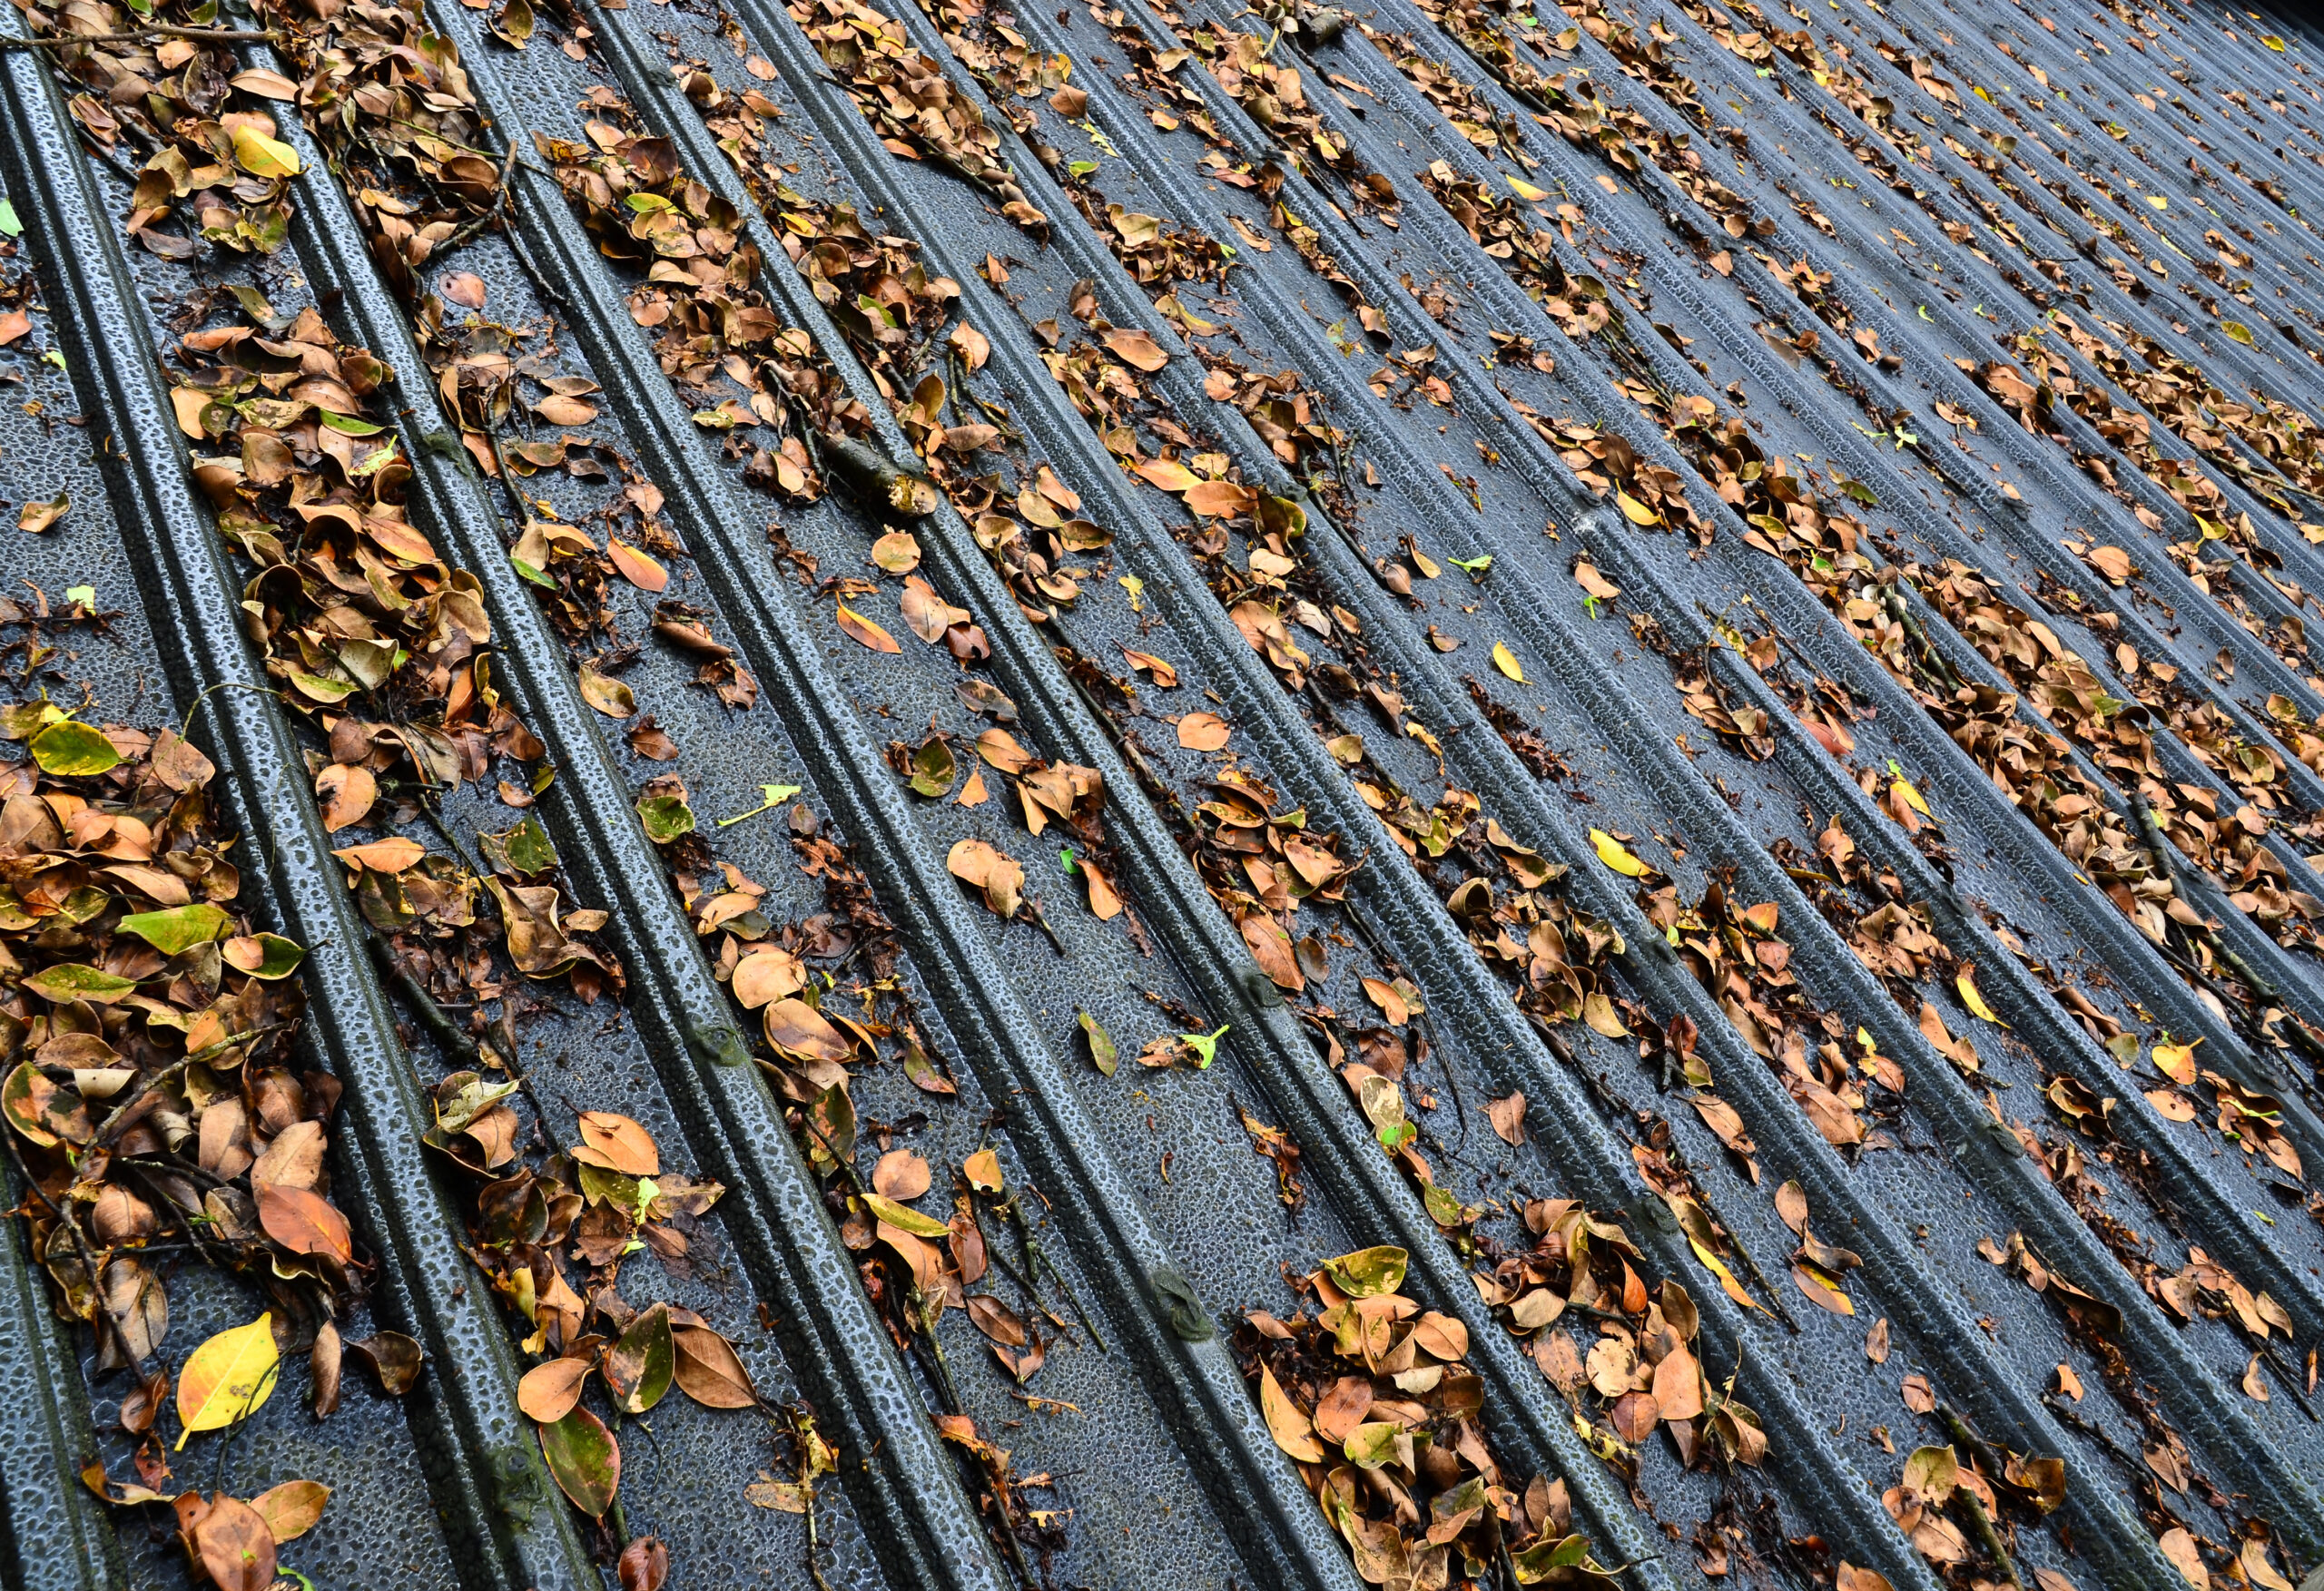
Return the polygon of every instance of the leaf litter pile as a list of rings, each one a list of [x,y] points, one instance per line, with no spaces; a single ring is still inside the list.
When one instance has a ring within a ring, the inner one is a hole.
[[[831,311],[921,457],[901,465],[881,453],[806,334],[779,326],[735,217],[606,90],[592,145],[544,144],[602,249],[645,277],[629,309],[748,479],[793,502],[837,486],[914,527],[891,525],[872,562],[900,583],[905,626],[969,667],[992,642],[920,571],[916,534],[942,497],[1055,641],[1261,967],[1287,993],[1322,984],[1327,920],[1303,933],[1300,904],[1328,908],[1359,849],[1310,828],[1266,780],[1232,767],[1183,800],[1139,751],[1137,677],[1173,690],[1177,670],[1157,653],[1128,651],[1125,673],[1078,648],[1065,617],[1091,585],[1075,556],[1102,554],[1111,536],[972,379],[990,345],[950,313],[959,288],[921,268],[915,244],[792,192],[754,146],[761,122],[781,113],[755,90],[724,90],[707,70],[678,70],[816,295]],[[2313,954],[2317,908],[2275,842],[2315,846],[2314,820],[2287,794],[2287,759],[2315,768],[2324,743],[2289,697],[2270,696],[2256,742],[2221,707],[2153,660],[2082,659],[1984,574],[1886,540],[1843,502],[1872,496],[1835,469],[1831,486],[1755,438],[1738,388],[1731,404],[1679,395],[1631,339],[1620,300],[1644,312],[1634,277],[1617,286],[1564,264],[1584,214],[1519,178],[1528,210],[1443,160],[1413,174],[1728,506],[2214,1008],[2270,1049],[2324,1054],[2308,1018],[2257,977],[2179,875],[2190,862],[2271,940]],[[618,1424],[675,1386],[717,1408],[756,1404],[727,1341],[683,1309],[633,1308],[614,1289],[622,1255],[645,1248],[681,1267],[717,1186],[666,1173],[645,1131],[628,1117],[576,1112],[577,1143],[554,1150],[539,1105],[513,1075],[519,979],[565,980],[585,1001],[622,993],[624,968],[590,940],[606,916],[565,899],[546,832],[531,819],[478,840],[483,866],[398,837],[340,851],[399,989],[464,1069],[442,1079],[429,1143],[478,1190],[470,1236],[527,1346],[525,1410],[541,1422],[551,1470],[583,1513],[615,1508],[620,1452],[594,1393]],[[271,674],[311,730],[317,801],[333,830],[426,820],[440,830],[442,800],[505,758],[522,807],[540,745],[498,699],[477,586],[401,520],[405,466],[366,413],[381,371],[311,311],[279,315],[264,296],[238,289],[240,317],[192,316],[174,377],[181,427],[207,450],[199,477],[250,564]],[[1409,794],[1342,715],[1360,709],[1441,757],[1300,539],[1315,522],[1295,502],[1246,484],[1231,450],[1189,430],[1149,393],[1169,354],[1076,294],[1081,340],[1044,321],[1042,358],[1105,447],[1192,520],[1180,535],[1234,625],[1289,691],[1315,702],[1319,731],[1384,830],[1543,1029],[1577,1022],[1630,1041],[1759,1181],[1743,1120],[1712,1093],[1684,1016],[1658,1021],[1612,976],[1622,938],[1556,888],[1564,869],[1516,841],[1448,781],[1436,798]],[[1039,1367],[1039,1324],[985,1294],[983,1215],[1022,1221],[996,1159],[970,1158],[948,1223],[911,1207],[932,1183],[924,1162],[893,1153],[859,1172],[847,1066],[886,1042],[925,1092],[947,1084],[898,987],[871,881],[803,806],[788,817],[801,862],[824,879],[825,917],[777,928],[753,911],[764,890],[719,861],[674,772],[639,791],[639,813],[737,1001],[762,1026],[803,1147],[901,1345],[930,1355],[942,1378],[932,1321],[950,1302],[969,1314],[1019,1380]],[[1492,1461],[1464,1329],[1398,1296],[1404,1256],[1378,1249],[1329,1262],[1295,1289],[1317,1311],[1286,1321],[1255,1311],[1237,1338],[1256,1397],[1366,1580],[1581,1583],[1602,1571],[1571,1527],[1562,1481],[1521,1490]],[[1416,1148],[1402,1075],[1428,1049],[1421,993],[1384,958],[1362,983],[1384,1026],[1314,1021],[1382,1149],[1410,1174],[1447,1237],[1473,1262],[1485,1302],[1525,1339],[1601,1458],[1635,1482],[1634,1449],[1658,1428],[1687,1463],[1751,1466],[1768,1437],[1690,1351],[1695,1311],[1681,1285],[1649,1295],[1623,1231],[1566,1200],[1518,1201],[1519,1242],[1493,1239]],[[1836,340],[1765,310],[1788,348],[1874,421],[1926,455],[1848,363],[1893,371],[1896,359],[1834,290],[1832,272],[1751,248],[1772,234],[1749,201],[1588,73],[1545,74],[1581,51],[1582,31],[1681,117],[1708,125],[1696,88],[1658,23],[1644,38],[1609,6],[1576,3],[1556,30],[1492,5],[1422,6],[1459,53],[1359,29],[1481,157],[1541,169],[1464,73],[1484,72],[1533,120],[1628,177],[1650,167],[1712,226],[1697,252],[1722,278],[1754,260]],[[2250,516],[2197,466],[2151,442],[2150,416],[2281,518],[2314,470],[2305,417],[2282,399],[2221,392],[2201,371],[2132,325],[2061,315],[2010,340],[2030,381],[2004,361],[1955,360],[1981,391],[2042,438],[2074,448],[2062,408],[2191,518],[2196,535],[2170,547],[2195,589],[2297,671],[2309,668],[2297,617],[2269,624],[2302,596]],[[519,566],[573,652],[585,700],[627,719],[608,582],[660,593],[658,494],[618,451],[568,434],[559,441],[503,439],[520,404],[537,425],[586,425],[594,388],[530,349],[531,335],[419,300],[417,319],[465,453],[513,489]],[[438,246],[458,248],[499,204],[500,171],[449,46],[415,12],[369,5],[303,32],[294,49],[334,156],[379,163],[358,207],[382,272],[406,299]],[[272,252],[285,238],[293,157],[244,103],[292,97],[270,77],[182,42],[73,47],[74,107],[93,141],[151,151],[128,229],[152,253]],[[1690,906],[1676,885],[1604,829],[1591,831],[1647,914],[1828,1144],[1855,1151],[1881,1137],[1879,1092],[1899,1095],[1902,1074],[1788,974],[1774,905],[1736,906],[1718,883]],[[1176,73],[1190,60],[1275,140],[1302,173],[1393,231],[1399,187],[1366,170],[1258,37],[1165,15],[1192,48],[1161,52],[1115,16],[1157,128],[1190,123],[1212,143],[1208,172],[1235,187],[1259,187],[1291,251],[1382,333],[1380,314],[1275,192],[1282,175],[1236,151]],[[1051,225],[1012,179],[985,113],[868,7],[825,0],[792,14],[891,152],[923,161],[988,197],[1029,239]],[[1977,1049],[1920,991],[1940,985],[1980,1019],[1996,1020],[1924,910],[1868,864],[1836,817],[1786,869],[1909,1010],[1922,1034],[1966,1075]],[[2055,1507],[2063,1464],[1987,1448],[1954,1422],[1954,1448],[1921,1448],[1883,1500],[1921,1554],[1948,1570],[1989,1563],[2013,1581],[2002,1536]],[[988,800],[987,771],[1011,791],[1029,831],[1059,826],[1094,916],[1124,916],[1094,771],[1044,761],[998,724],[966,747],[936,733],[889,748],[896,776],[924,800]],[[1217,329],[1194,308],[1197,289],[1226,289],[1234,251],[1169,217],[1135,214],[1099,191],[1099,164],[1032,144],[1124,270],[1191,337]],[[1296,371],[1249,369],[1202,341],[1208,395],[1339,517],[1354,506],[1348,433]],[[1887,156],[1926,166],[1930,146],[1805,31],[1786,34],[1751,5],[1687,15],[1754,66],[1783,57],[1811,70],[1816,85],[1889,153],[1817,105],[1813,113],[1874,172],[1937,214]],[[1582,487],[1640,528],[1684,528],[1708,545],[1725,522],[1689,504],[1679,474],[1643,458],[1602,418],[1585,423],[1512,405]],[[1071,122],[1088,110],[1072,64],[971,6],[931,8],[958,61],[1020,133],[1039,120],[1019,103],[1044,96]],[[2216,1112],[2220,1134],[2295,1181],[2304,1174],[2275,1102],[2198,1063],[2192,1046],[2160,1042],[2161,1115]],[[2289,1316],[2199,1251],[2174,1274],[2134,1234],[2108,1238],[2151,1296],[2179,1318],[2229,1319],[2257,1346],[2246,1390]],[[35,1148],[125,1159],[71,1102],[110,1098],[104,1072],[63,1059],[9,1079],[10,1120]],[[1738,1303],[1764,1308],[1725,1262],[1735,1257],[1666,1126],[1636,1150],[1648,1185],[1669,1206],[1699,1257]],[[1054,1545],[1006,1458],[958,1413],[940,1415],[1013,1545]],[[618,480],[606,545],[575,526],[527,515],[514,482],[541,469]],[[1849,702],[1778,663],[1772,642],[1734,633],[1735,647],[1844,762]],[[1002,919],[1049,928],[1019,865],[1000,848],[964,840],[950,872]],[[1814,1233],[1794,1183],[1776,1193],[1799,1291],[1828,1311],[1856,1261]],[[1767,726],[1688,659],[1666,652],[1691,713],[1726,744],[1764,758]],[[664,604],[655,632],[703,661],[701,684],[746,710],[756,683],[684,604]],[[812,1488],[838,1461],[808,1417],[785,1410],[796,1481],[764,1481],[752,1499],[812,1517]],[[2106,1235],[2103,1191],[2072,1139],[2043,1145],[2022,1127],[2055,1187]],[[1915,843],[1942,854],[1941,827],[1902,773],[1850,774]],[[2083,1324],[2102,1311],[2015,1240],[1987,1254]],[[862,608],[874,582],[828,582],[836,627],[862,646],[894,654],[901,643]],[[833,978],[810,964],[872,946],[863,1022],[823,1008]],[[1390,353],[1372,390],[1444,403],[1431,350]],[[2023,694],[1971,685],[1922,629],[1905,592]],[[2138,1036],[2026,958],[2079,1023],[2127,1066]],[[2262,1586],[2284,1584],[2259,1525],[2239,1545],[2203,1544],[2224,1572]],[[86,1283],[132,1262],[75,1251],[102,1355],[137,1345]],[[2100,1138],[2112,1102],[2057,1078],[2046,1095],[2060,1121]],[[1471,681],[1502,741],[1540,775],[1561,759]],[[1876,53],[1958,121],[1965,103],[1925,57]],[[2069,540],[2065,549],[2114,587],[2142,577],[2122,548]],[[1408,537],[1374,573],[1391,592],[1442,573]],[[1177,751],[1214,753],[1229,741],[1227,721],[1199,711],[1177,721]],[[2199,1585],[2204,1553],[2158,1500],[2160,1546]],[[1206,1066],[1219,1034],[1158,1038],[1139,1058]],[[2175,1432],[2153,1417],[2146,1464],[2183,1493]],[[240,969],[230,924],[164,961],[212,948],[212,991]],[[71,1036],[113,1033],[95,994],[74,991]],[[75,925],[103,923],[108,903],[41,889]],[[1574,568],[1592,616],[1623,594],[1585,562]],[[231,1391],[256,1346],[196,1356]],[[1269,20],[1331,44],[1347,25],[1329,12]],[[2095,453],[2071,461],[2161,529]],[[1498,330],[1505,360],[1545,373],[1558,361]],[[655,1584],[655,1546],[631,1543],[624,1583]],[[499,998],[504,1015],[462,1034],[447,1012]],[[516,0],[492,29],[520,47],[537,24]],[[181,75],[164,84],[151,118],[114,85]],[[72,32],[112,30],[119,17],[88,5],[65,13]],[[90,967],[140,971],[114,938],[86,953]],[[2183,748],[2216,788],[2174,778],[2163,749]],[[1502,1137],[1522,1142],[1521,1096],[1492,1106]],[[20,780],[55,815],[56,792],[94,776]],[[192,1550],[206,1527],[223,1541],[225,1515],[179,1514]],[[1109,1073],[1113,1041],[1085,1016],[1089,1051]],[[569,1242],[590,1272],[577,1290],[555,1251]],[[1505,646],[1495,669],[1521,684],[1523,666]],[[264,1120],[258,1095],[241,1101],[246,1124]]]

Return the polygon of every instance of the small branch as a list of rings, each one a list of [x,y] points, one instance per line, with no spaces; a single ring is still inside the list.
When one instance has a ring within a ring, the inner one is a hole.
[[[159,25],[128,32],[60,35],[32,38],[0,38],[0,50],[32,50],[140,41],[156,37],[177,38],[213,44],[281,44],[284,36],[277,30],[248,31],[182,27]]]

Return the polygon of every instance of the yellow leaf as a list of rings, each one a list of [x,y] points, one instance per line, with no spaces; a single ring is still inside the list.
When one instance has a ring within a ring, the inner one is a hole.
[[[2254,342],[2253,336],[2248,327],[2239,321],[2222,320],[2221,329],[2230,339],[2246,346],[2252,346]]]
[[[1967,966],[1955,978],[1956,990],[1963,1002],[1974,1015],[1985,1021],[2005,1027],[2009,1026],[1991,1009],[1977,988],[1974,980],[1974,966]]]
[[[2286,48],[2282,40],[2278,35],[2262,35],[2261,42],[2271,50],[2280,53],[2284,53]]]
[[[1601,992],[1592,991],[1584,998],[1584,1016],[1586,1024],[1601,1036],[1610,1038],[1622,1038],[1630,1036],[1630,1031],[1608,997]]]
[[[1541,201],[1549,197],[1547,192],[1518,178],[1511,177],[1507,179],[1511,188],[1518,196],[1530,201]]]
[[[1719,1279],[1723,1289],[1731,1299],[1743,1307],[1764,1311],[1744,1288],[1722,1261],[1703,1243],[1689,1235],[1689,1244],[1697,1258]]]
[[[1908,780],[1897,779],[1893,781],[1893,789],[1900,794],[1910,807],[1925,817],[1933,817],[1929,808],[1918,791]]]
[[[1615,496],[1618,505],[1624,516],[1633,523],[1641,526],[1653,526],[1662,523],[1662,517],[1657,511],[1617,488]]]
[[[2164,211],[2168,209],[2168,201],[2166,197],[2157,194],[2145,195],[2148,203],[2153,208],[2159,211]]]
[[[193,1432],[222,1429],[247,1417],[269,1399],[276,1381],[278,1352],[271,1328],[271,1311],[247,1325],[216,1334],[197,1348],[180,1371],[177,1408],[183,1429],[175,1449],[181,1451]]]
[[[1295,1405],[1270,1370],[1263,1365],[1260,1395],[1263,1413],[1279,1447],[1289,1456],[1303,1462],[1321,1463],[1324,1452],[1315,1439],[1311,1419]]]
[[[2199,1037],[2191,1044],[2160,1044],[2155,1046],[2151,1056],[2157,1067],[2174,1081],[2184,1085],[2192,1085],[2197,1079],[2193,1058],[2195,1047],[2202,1041]]]
[[[1605,830],[1591,829],[1590,835],[1600,860],[1611,869],[1629,877],[1640,877],[1649,871],[1649,868]]]
[[[1525,678],[1521,664],[1513,653],[1504,643],[1497,642],[1493,645],[1492,655],[1495,667],[1507,677],[1519,683],[1525,683]]]
[[[247,123],[235,126],[232,141],[236,161],[249,172],[263,179],[284,178],[298,175],[301,168],[298,154],[290,145],[258,131]]]

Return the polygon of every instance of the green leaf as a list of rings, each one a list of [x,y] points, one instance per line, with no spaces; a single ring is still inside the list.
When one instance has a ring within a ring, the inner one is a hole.
[[[122,758],[110,741],[94,726],[69,720],[50,725],[33,739],[30,748],[36,763],[44,771],[61,777],[77,777],[101,774],[118,765]]]
[[[322,425],[340,434],[357,437],[364,437],[380,434],[386,427],[360,418],[336,414],[325,409],[318,408],[317,415]]]
[[[118,977],[86,964],[68,963],[50,967],[24,980],[22,987],[54,1003],[62,1004],[84,998],[98,1004],[110,1004],[125,997],[138,987],[134,980]]]
[[[1360,1423],[1344,1440],[1342,1450],[1350,1461],[1366,1469],[1376,1469],[1393,1460],[1397,1453],[1395,1439],[1404,1427],[1393,1421]]]
[[[543,1452],[553,1478],[576,1508],[594,1518],[602,1518],[614,1501],[619,1484],[621,1463],[619,1449],[613,1434],[596,1415],[577,1404],[559,1422],[539,1427]]]
[[[0,198],[0,234],[11,238],[21,236],[24,229],[10,201]]]
[[[229,940],[222,951],[227,961],[241,971],[262,981],[275,981],[290,976],[302,961],[306,950],[296,942],[282,936],[262,932]]]
[[[676,796],[665,795],[649,798],[637,803],[637,810],[647,837],[656,844],[667,843],[695,830],[694,815],[684,800]]]
[[[554,592],[561,592],[562,588],[558,582],[551,578],[537,566],[511,554],[510,562],[521,577],[531,583]]]
[[[528,814],[513,828],[502,833],[479,833],[479,842],[487,860],[517,876],[528,876],[547,871],[558,866],[558,858],[551,840],[536,816]]]
[[[1365,1298],[1395,1292],[1405,1277],[1409,1256],[1406,1250],[1392,1245],[1378,1245],[1325,1261],[1323,1268],[1336,1287],[1352,1298]]]
[[[638,1314],[606,1355],[602,1369],[617,1406],[626,1414],[642,1414],[651,1409],[668,1391],[675,1379],[675,1350],[667,1305],[658,1303]]]
[[[200,903],[172,909],[124,916],[118,924],[120,930],[139,936],[166,956],[176,957],[192,947],[217,939],[231,922],[230,915],[214,904]]]
[[[1206,1035],[1180,1034],[1177,1037],[1196,1055],[1197,1069],[1206,1069],[1215,1062],[1217,1043],[1229,1030],[1231,1025],[1223,1025],[1216,1032]]]
[[[1078,1024],[1088,1044],[1092,1063],[1101,1074],[1109,1076],[1115,1075],[1118,1065],[1118,1052],[1114,1043],[1096,1017],[1087,1011],[1078,1013]]]

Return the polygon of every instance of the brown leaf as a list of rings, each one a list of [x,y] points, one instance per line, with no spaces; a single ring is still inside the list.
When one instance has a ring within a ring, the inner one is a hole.
[[[1876,1321],[1867,1333],[1864,1349],[1867,1358],[1874,1364],[1884,1364],[1890,1354],[1891,1328],[1888,1318],[1884,1316]]]
[[[550,1360],[527,1370],[520,1380],[517,1391],[518,1407],[527,1417],[544,1424],[555,1424],[579,1401],[594,1363],[590,1359],[565,1357]]]
[[[213,1499],[192,1533],[201,1563],[220,1591],[266,1591],[274,1582],[277,1561],[275,1540],[265,1518],[249,1504],[221,1494]]]
[[[376,800],[377,788],[374,775],[365,766],[331,763],[317,774],[315,789],[326,831],[335,832],[360,822],[368,814]]]
[[[1185,749],[1198,751],[1218,751],[1226,744],[1231,733],[1231,726],[1220,717],[1206,712],[1189,712],[1178,720],[1177,729],[1178,742]]]
[[[251,1499],[251,1507],[266,1523],[273,1541],[279,1545],[298,1538],[318,1522],[331,1493],[330,1488],[310,1479],[295,1479],[277,1485]]]
[[[324,1254],[343,1266],[352,1260],[351,1235],[346,1217],[327,1200],[310,1190],[265,1182],[255,1188],[261,1223],[268,1236],[295,1254]]]
[[[972,373],[982,368],[990,357],[990,345],[988,338],[963,320],[955,325],[947,339],[950,345],[960,351],[968,368]]]
[[[1512,1146],[1521,1147],[1525,1142],[1524,1128],[1525,1096],[1521,1090],[1502,1099],[1491,1101],[1488,1105],[1489,1120],[1497,1135]]]
[[[647,713],[628,729],[626,738],[630,750],[641,758],[660,761],[675,761],[681,753],[679,746],[655,722],[655,715]]]
[[[1936,1403],[1933,1389],[1925,1376],[1915,1373],[1905,1378],[1900,1390],[1902,1399],[1907,1408],[1916,1414],[1926,1414],[1934,1410]]]
[[[13,309],[0,314],[0,347],[8,346],[26,336],[30,331],[32,323],[29,314],[22,309]]]
[[[21,530],[34,534],[45,532],[63,518],[70,507],[69,494],[61,490],[55,498],[46,501],[34,499],[26,501],[20,509],[19,526]]]
[[[2174,1527],[2158,1538],[2157,1547],[2196,1591],[2209,1591],[2210,1576],[2192,1536],[2184,1527]]]
[[[368,1364],[386,1395],[400,1398],[416,1383],[424,1359],[418,1341],[404,1333],[381,1330],[369,1338],[350,1342],[346,1345]]]
[[[922,552],[917,538],[907,531],[890,531],[877,539],[871,549],[871,561],[884,572],[900,576],[910,574],[921,562]]]
[[[679,1389],[694,1400],[710,1408],[729,1409],[754,1407],[758,1400],[753,1383],[734,1346],[721,1334],[705,1327],[675,1326],[673,1334],[676,1355],[675,1380]]]
[[[310,1370],[313,1398],[313,1410],[317,1419],[328,1418],[339,1406],[343,1362],[343,1342],[336,1325],[326,1320],[319,1329],[310,1352]],[[123,1412],[124,1424],[130,1418],[130,1402],[124,1399]]]
[[[980,840],[968,839],[956,842],[948,855],[948,869],[963,882],[980,890],[990,909],[1005,920],[1014,917],[1020,904],[1024,876],[1022,868],[1009,856]]]
[[[1000,1300],[986,1294],[971,1294],[964,1301],[972,1324],[990,1340],[1013,1347],[1023,1347],[1028,1341],[1027,1328],[1022,1319]]]
[[[1261,1368],[1260,1400],[1263,1413],[1275,1439],[1285,1452],[1296,1460],[1311,1463],[1322,1463],[1325,1452],[1317,1440],[1312,1421],[1292,1401],[1272,1372],[1264,1363]]]
[[[616,1565],[618,1579],[623,1591],[661,1591],[668,1578],[669,1560],[666,1547],[656,1537],[640,1537],[630,1541],[621,1553]]]
[[[438,290],[443,298],[468,309],[481,310],[487,300],[487,285],[481,277],[470,272],[452,271],[446,274],[439,280]]]
[[[647,1129],[632,1118],[611,1113],[585,1110],[578,1115],[578,1127],[585,1144],[573,1151],[574,1159],[625,1175],[645,1178],[659,1175],[660,1164],[657,1149]]]
[[[888,1198],[902,1203],[909,1203],[925,1194],[931,1185],[931,1176],[927,1162],[910,1149],[898,1149],[882,1155],[874,1167],[871,1181],[874,1191]]]
[[[579,688],[586,701],[598,712],[613,718],[626,719],[636,712],[634,693],[626,683],[602,673],[586,662],[577,672]]]
[[[1139,370],[1149,373],[1160,370],[1167,362],[1168,357],[1146,332],[1129,329],[1115,329],[1104,333],[1102,340],[1114,354]]]
[[[852,1045],[820,1013],[795,997],[778,999],[766,1007],[763,1026],[768,1042],[779,1050],[807,1059],[842,1063],[852,1056]]]

